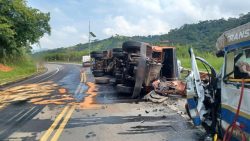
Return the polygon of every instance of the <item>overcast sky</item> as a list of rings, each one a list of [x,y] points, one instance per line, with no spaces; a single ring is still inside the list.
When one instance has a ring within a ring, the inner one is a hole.
[[[104,39],[116,34],[129,36],[138,35],[149,35],[162,34],[166,33],[171,29],[178,27],[186,23],[197,23],[198,21],[223,18],[227,19],[229,17],[237,17],[241,14],[244,14],[250,12],[249,5],[250,7],[250,0],[241,0],[240,2],[237,0],[28,0],[28,5],[32,7],[37,8],[44,12],[50,12],[51,16],[50,24],[52,29],[51,36],[45,35],[40,41],[41,48],[52,49],[54,48],[71,46],[80,43],[86,43],[88,40],[88,21],[91,20],[91,30],[97,35],[97,39]],[[37,46],[35,49],[39,49]]]

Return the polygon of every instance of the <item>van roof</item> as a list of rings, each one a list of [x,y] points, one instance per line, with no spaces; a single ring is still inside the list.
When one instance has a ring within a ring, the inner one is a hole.
[[[217,39],[216,45],[217,49],[222,50],[224,50],[228,48],[238,48],[243,46],[242,44],[240,45],[237,44],[249,41],[249,46],[250,44],[250,22],[249,22],[245,24],[232,29],[225,32]],[[248,44],[243,44],[246,45]]]

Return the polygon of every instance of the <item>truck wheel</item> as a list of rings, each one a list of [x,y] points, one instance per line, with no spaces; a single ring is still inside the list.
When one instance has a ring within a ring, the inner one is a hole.
[[[112,56],[115,57],[119,58],[124,57],[124,56],[123,52],[114,52],[113,51]]]
[[[95,78],[95,83],[98,84],[106,84],[110,82],[110,79],[106,77],[97,77],[99,78]]]
[[[132,94],[133,90],[133,87],[126,86],[123,84],[118,84],[116,87],[118,93],[128,93]]]
[[[142,43],[141,42],[133,41],[127,41],[123,43],[122,48],[124,51],[129,51],[140,50],[140,48],[142,45]]]
[[[123,82],[122,79],[115,79],[115,84],[121,84]]]
[[[113,47],[112,52],[123,52],[123,49],[121,48],[114,48]]]
[[[122,79],[122,74],[116,73],[115,76],[116,79]]]
[[[102,58],[104,56],[102,51],[94,51],[90,53],[91,58]]]
[[[93,73],[94,77],[100,77],[104,75],[104,74],[103,70],[94,70]]]

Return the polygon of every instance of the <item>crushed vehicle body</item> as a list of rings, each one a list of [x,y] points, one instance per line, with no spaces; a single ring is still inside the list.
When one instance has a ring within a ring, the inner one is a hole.
[[[132,94],[132,97],[135,98],[140,97],[141,91],[146,93],[154,89],[158,89],[153,87],[152,83],[157,80],[161,80],[161,86],[165,85],[162,90],[162,86],[157,92],[168,93],[181,93],[185,90],[185,86],[182,82],[178,81],[179,73],[175,47],[165,47],[151,46],[150,44],[141,42],[133,41],[127,41],[123,43],[122,48],[113,48],[112,50],[104,51],[101,58],[95,56],[96,52],[92,53],[93,62],[93,69],[92,69],[94,76],[101,71],[105,74],[111,75],[115,78],[115,82],[117,89],[118,93],[127,93]]]
[[[143,88],[145,89],[152,84],[150,83],[159,76],[160,72],[161,64],[156,62],[152,60],[152,48],[149,44],[141,42],[133,41],[128,41],[123,43],[122,47],[124,54],[124,59],[122,60],[121,73],[122,83],[117,85],[118,92],[125,93],[133,93],[132,97],[135,98],[140,96],[141,90]]]
[[[163,64],[162,65],[162,66],[159,78],[152,83],[155,92],[162,95],[168,96],[172,95],[177,96],[185,96],[186,92],[185,86],[187,85],[183,82],[184,81],[179,80],[180,71],[181,67],[178,63],[178,60],[177,60],[175,47],[163,47],[153,46],[153,59],[159,63]]]
[[[250,99],[250,60],[250,23],[245,24],[225,32],[218,38],[216,46],[219,50],[217,54],[220,57],[224,57],[224,62],[220,73],[217,73],[213,67],[204,59],[196,56],[190,48],[190,52],[192,68],[190,75],[187,78],[187,111],[193,120],[194,125],[203,125],[209,135],[212,137],[216,134],[225,141],[234,140],[241,140],[243,141],[250,140],[250,105],[249,107]],[[208,78],[207,80],[201,79],[196,60],[207,66]]]

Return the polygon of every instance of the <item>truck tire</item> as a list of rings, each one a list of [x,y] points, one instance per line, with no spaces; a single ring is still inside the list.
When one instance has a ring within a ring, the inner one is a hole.
[[[110,79],[106,77],[97,77],[99,78],[95,78],[95,83],[98,84],[106,84],[110,82]]]
[[[124,56],[123,52],[114,52],[113,51],[112,56],[115,57],[119,58],[124,57]]]
[[[140,50],[140,48],[142,44],[141,42],[133,41],[127,41],[123,43],[122,48],[123,50],[129,52],[129,51]]]
[[[104,56],[102,51],[92,51],[90,54],[91,58],[102,58]]]
[[[93,73],[94,77],[100,77],[104,75],[104,71],[102,70],[93,70]]]
[[[121,48],[114,48],[113,47],[112,52],[123,52],[123,49]]]
[[[122,84],[123,83],[122,79],[115,79],[115,84]]]
[[[123,84],[117,84],[116,88],[118,93],[127,93],[128,95],[128,93],[132,94],[133,92],[133,87],[126,86]]]
[[[122,74],[116,73],[115,76],[116,79],[122,79]]]

